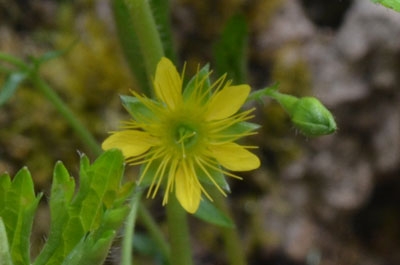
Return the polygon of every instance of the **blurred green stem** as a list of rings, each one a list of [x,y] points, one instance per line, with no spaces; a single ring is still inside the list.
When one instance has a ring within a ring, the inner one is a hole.
[[[171,264],[176,265],[191,265],[193,264],[191,251],[189,229],[188,228],[186,212],[181,206],[175,196],[175,194],[171,194],[167,206],[167,218],[169,235],[170,239],[171,249]]]
[[[170,250],[165,238],[163,234],[159,233],[159,229],[157,224],[149,213],[143,205],[144,204],[140,204],[139,207],[138,213],[141,220],[141,222],[146,228],[157,245],[161,252],[165,260],[169,262],[170,258]]]
[[[37,73],[32,73],[31,79],[33,83],[46,97],[55,107],[67,121],[83,141],[97,156],[101,154],[102,150],[93,136],[83,125],[75,116],[69,108],[44,80],[39,77]]]
[[[24,70],[25,70],[29,69],[27,65],[21,60],[9,54],[4,53],[0,52],[0,60],[2,60],[6,62],[10,63]]]
[[[225,245],[225,247],[228,257],[230,265],[247,265],[247,263],[243,249],[243,247],[239,237],[238,231],[235,227],[233,228],[221,227],[221,230]],[[231,217],[231,213],[225,198],[217,191],[213,189],[212,196],[217,207],[223,211],[227,216],[233,220]]]
[[[159,34],[157,30],[153,15],[148,0],[126,0],[127,5],[130,11],[133,24],[136,33],[139,40],[139,44],[144,58],[148,77],[151,79],[153,78],[157,65],[160,60],[164,55],[162,44]]]
[[[130,210],[129,214],[125,223],[124,233],[122,245],[122,257],[121,264],[124,265],[131,265],[133,260],[132,255],[133,257],[132,252],[133,248],[132,248],[134,233],[134,228],[137,217],[138,208],[139,206],[141,197],[143,193],[143,189],[139,187],[134,190],[133,195],[131,198],[130,206]]]

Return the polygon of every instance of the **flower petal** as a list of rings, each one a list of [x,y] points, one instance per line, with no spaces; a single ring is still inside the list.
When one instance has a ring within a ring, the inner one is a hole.
[[[172,62],[168,59],[163,56],[157,66],[156,71],[154,83],[155,90],[157,97],[167,105],[171,109],[175,109],[182,101],[182,97],[181,93],[182,89],[182,84],[180,76]]]
[[[201,196],[201,190],[199,184],[195,180],[196,176],[194,171],[193,173],[189,168],[184,168],[183,163],[177,170],[175,180],[176,196],[181,205],[187,212],[191,213],[195,213],[199,207]]]
[[[206,121],[214,120],[218,120],[226,118],[236,113],[244,103],[247,98],[249,94],[251,89],[248,85],[240,85],[236,86],[228,86],[224,88],[215,95],[211,99],[208,105],[208,110],[206,116]]]
[[[145,132],[134,130],[127,130],[123,131],[119,131],[114,133],[105,140],[102,144],[102,148],[105,150],[116,148],[120,149],[125,157],[130,157],[139,155],[147,151],[151,147],[157,144],[157,139],[153,137],[149,134]]]
[[[260,162],[257,156],[247,150],[241,146],[235,143],[225,143],[227,144],[215,145],[210,145],[209,148],[215,158],[221,165],[227,169],[234,171],[246,171],[255,169],[260,166]]]

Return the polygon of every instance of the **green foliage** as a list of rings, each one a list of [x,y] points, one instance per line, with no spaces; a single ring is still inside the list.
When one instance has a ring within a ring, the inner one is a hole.
[[[392,9],[398,12],[400,12],[400,0],[371,0],[372,2],[377,3],[378,3],[384,6]]]
[[[214,54],[216,71],[219,76],[225,73],[228,73],[228,78],[233,80],[234,84],[246,83],[247,77],[246,69],[247,59],[248,32],[246,18],[242,15],[234,15],[228,22],[223,32],[219,41],[214,45]]]
[[[112,7],[118,35],[125,57],[130,69],[139,85],[144,93],[150,96],[150,88],[151,84],[146,74],[146,69],[144,63],[144,59],[140,49],[139,41],[136,33],[134,29],[128,8],[126,4],[125,0],[112,0]]]
[[[156,118],[155,114],[138,99],[138,98],[130,96],[121,95],[120,97],[123,104],[123,105],[132,117],[139,122],[144,122],[146,123],[153,120],[155,118]]]
[[[54,170],[50,201],[51,225],[48,239],[42,251],[35,261],[34,265],[45,264],[63,264],[68,265],[77,264],[102,264],[107,254],[117,230],[122,223],[129,209],[124,203],[127,197],[132,191],[133,187],[132,183],[128,183],[121,187],[121,181],[124,169],[124,159],[121,152],[117,150],[110,150],[102,154],[91,166],[87,157],[82,154],[80,169],[80,187],[75,195],[75,182],[61,162],[57,162]],[[31,264],[29,257],[29,240],[33,217],[41,195],[35,196],[32,179],[27,169],[23,168],[17,174],[12,181],[6,173],[0,177],[0,216],[4,221],[13,264]],[[4,236],[0,222],[0,244],[4,245]],[[0,250],[0,256],[4,254]]]
[[[1,196],[0,203],[0,217],[3,219],[7,234],[10,251],[13,262],[17,265],[26,265],[30,264],[30,253],[29,249],[30,243],[29,241],[32,224],[35,211],[42,194],[35,196],[32,178],[27,168],[23,168],[17,173],[12,182],[8,174],[3,174],[0,178],[0,192]]]
[[[12,73],[8,75],[0,91],[0,107],[5,103],[13,96],[17,89],[20,84],[26,79],[27,75],[26,73],[22,72],[12,72]]]
[[[193,215],[200,219],[206,222],[220,226],[229,228],[233,228],[234,224],[232,220],[228,217],[221,211],[217,208],[216,209],[215,205],[206,199],[203,199],[201,202],[197,212]]]
[[[169,6],[169,0],[149,0],[150,4],[155,22],[156,22],[157,27],[161,40],[164,51],[165,56],[172,61],[176,63],[176,54],[174,48],[172,37],[170,21]]]
[[[2,219],[0,216],[0,265],[12,265],[12,262],[9,250],[7,235],[3,220]]]

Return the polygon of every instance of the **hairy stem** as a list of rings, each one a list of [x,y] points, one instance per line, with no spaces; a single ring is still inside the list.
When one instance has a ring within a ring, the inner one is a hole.
[[[131,265],[133,260],[132,255],[132,247],[134,231],[135,223],[136,222],[138,209],[140,202],[141,197],[143,193],[143,189],[139,188],[136,188],[130,202],[130,211],[125,224],[124,234],[123,238],[122,247],[122,259],[121,264],[124,265]]]
[[[167,218],[169,235],[170,239],[171,249],[171,264],[176,265],[193,265],[190,243],[190,238],[188,226],[186,213],[177,200],[175,194],[171,194],[167,206]]]

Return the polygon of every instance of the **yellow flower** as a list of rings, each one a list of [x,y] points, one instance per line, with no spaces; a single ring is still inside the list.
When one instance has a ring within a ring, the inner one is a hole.
[[[115,148],[121,149],[129,164],[143,164],[139,182],[143,180],[144,176],[151,174],[152,179],[148,193],[154,197],[162,183],[165,189],[163,205],[167,203],[169,194],[174,191],[179,202],[187,212],[194,213],[198,209],[202,193],[212,201],[205,188],[208,182],[214,185],[226,196],[217,177],[223,174],[241,179],[225,170],[240,171],[246,171],[258,168],[260,164],[259,158],[247,150],[253,146],[242,146],[233,142],[244,136],[254,134],[255,124],[244,122],[254,116],[249,115],[254,109],[237,113],[246,100],[251,88],[247,85],[230,86],[230,82],[224,82],[225,76],[217,80],[214,84],[210,85],[208,79],[210,73],[203,68],[188,84],[182,94],[183,78],[178,73],[174,65],[166,58],[162,58],[158,64],[155,75],[154,86],[157,101],[132,92],[135,97],[129,97],[135,107],[134,111],[130,111],[134,119],[125,123],[124,130],[115,132],[104,141],[102,145],[104,150]]]

